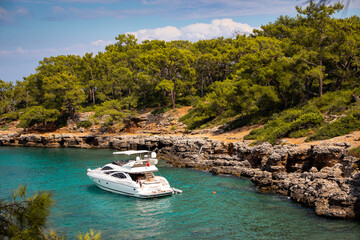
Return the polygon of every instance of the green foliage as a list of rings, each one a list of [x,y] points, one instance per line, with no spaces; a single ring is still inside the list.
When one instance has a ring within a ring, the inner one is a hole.
[[[290,109],[278,115],[273,117],[264,127],[251,131],[244,139],[250,139],[262,142],[266,141],[274,145],[280,138],[292,136],[293,137],[298,136],[302,136],[307,133],[308,129],[311,128],[316,127],[322,124],[324,120],[324,118],[320,112],[315,109],[308,109]]]
[[[0,79],[0,114],[2,114],[8,112],[13,112],[15,109],[13,98],[14,98],[14,93],[13,89],[14,89],[13,85],[10,81],[9,83],[4,81]]]
[[[184,106],[191,106],[194,102],[195,100],[190,96],[185,96],[183,97],[179,97],[176,102],[177,102],[176,107],[177,108]]]
[[[166,107],[159,107],[161,108],[157,108],[152,111],[151,110],[151,114],[155,115],[159,115],[164,113],[170,110],[170,108]]]
[[[255,125],[255,124],[263,122],[267,117],[266,115],[264,116],[260,115],[257,111],[256,113],[247,114],[238,116],[235,117],[235,119],[225,124],[222,128],[222,129],[226,131],[230,131],[234,129],[246,126]]]
[[[47,109],[41,106],[34,106],[30,108],[25,112],[25,113],[21,115],[20,120],[20,124],[19,122],[18,127],[22,127],[25,128],[30,127],[36,124],[41,123],[42,123],[44,127],[48,122],[55,122],[58,118],[60,114],[60,112],[56,109]]]
[[[44,97],[45,105],[51,108],[54,108],[60,111],[66,111],[70,113],[70,114],[74,113],[77,108],[85,101],[85,96],[84,92],[81,88],[78,80],[75,75],[64,73],[59,73],[53,76],[45,77],[43,80],[43,88],[45,91]]]
[[[291,132],[289,135],[290,138],[298,138],[308,136],[312,134],[313,133],[312,128],[308,128],[310,129],[301,129],[297,131]]]
[[[3,221],[0,221],[0,237],[12,239],[44,239],[44,235],[41,230],[44,226],[47,218],[50,212],[50,208],[52,207],[53,203],[50,192],[39,192],[32,196],[26,198],[26,185],[24,186],[20,186],[12,195],[9,199],[9,202],[0,201],[0,217]]]
[[[344,135],[349,133],[352,131],[359,130],[360,128],[360,113],[359,108],[354,108],[345,116],[339,118],[335,121],[328,124],[320,128],[314,135],[309,137],[308,140],[319,140],[332,138],[338,136]]]
[[[70,116],[70,113],[64,112],[62,112],[58,118],[55,123],[56,125],[56,127],[61,128],[66,126],[67,125],[67,121]]]
[[[58,236],[56,232],[52,230],[46,231],[45,226],[47,218],[50,214],[50,210],[54,203],[52,199],[52,194],[49,192],[37,192],[32,196],[27,197],[26,192],[27,186],[22,184],[17,190],[12,192],[8,202],[0,200],[0,239],[29,240],[65,240],[66,236]],[[90,232],[83,235],[80,232],[77,238],[81,240],[101,240],[101,234],[99,233],[95,234],[94,230],[90,229]],[[50,232],[47,234],[44,232]]]
[[[279,138],[287,137],[291,137],[295,138],[308,136],[307,141],[312,140],[318,140],[331,138],[349,133],[360,128],[360,120],[359,107],[353,105],[354,99],[353,94],[358,92],[358,89],[356,89],[325,93],[321,98],[315,98],[309,101],[305,106],[300,109],[290,109],[278,114],[273,115],[272,117],[263,128],[254,130],[244,138],[259,141],[267,141],[273,144],[277,142]],[[332,122],[326,123],[321,113],[337,117],[330,114],[341,114],[343,116]]]
[[[110,126],[116,123],[119,123],[122,127],[124,123],[128,123],[132,117],[133,117],[137,114],[126,107],[128,107],[135,106],[133,105],[137,103],[135,101],[131,101],[131,99],[123,99],[122,101],[116,100],[114,100],[106,101],[96,108],[96,114],[94,115],[97,120],[104,119],[105,119],[105,126]]]
[[[90,229],[90,232],[89,233],[85,233],[84,236],[80,231],[78,235],[77,234],[77,239],[82,240],[101,240],[102,238],[101,239],[101,234],[99,233],[96,234],[94,230]]]
[[[354,147],[356,148],[351,148],[349,151],[349,155],[354,156],[352,157],[360,158],[360,147]],[[359,168],[359,166],[356,166],[356,168]]]
[[[81,121],[76,123],[77,128],[81,128],[82,127],[86,129],[90,128],[92,125],[92,123],[91,122],[87,120],[88,121]]]
[[[82,112],[91,112],[95,111],[96,107],[95,105],[90,105],[92,106],[88,106],[83,109]]]
[[[19,119],[20,115],[21,114],[17,111],[15,112],[9,112],[1,116],[5,118],[6,118],[6,122],[9,123],[13,121],[15,121]]]
[[[193,129],[198,128],[214,119],[215,117],[212,112],[208,109],[209,105],[204,103],[200,102],[197,106],[196,108],[192,109],[189,110],[188,114],[185,115],[179,119],[179,120],[187,125],[186,129],[188,130],[192,130]]]
[[[2,126],[1,127],[1,131],[5,131],[9,129],[10,127],[8,125],[4,125]]]
[[[343,114],[346,110],[350,108],[354,100],[353,94],[357,89],[353,90],[345,90],[333,92],[330,92],[325,94],[320,98],[315,98],[309,101],[308,105],[313,105],[317,107],[320,111],[320,112],[328,114]]]
[[[155,90],[162,90],[168,92],[170,92],[174,90],[174,83],[170,80],[165,79],[160,82],[159,83],[156,87]]]

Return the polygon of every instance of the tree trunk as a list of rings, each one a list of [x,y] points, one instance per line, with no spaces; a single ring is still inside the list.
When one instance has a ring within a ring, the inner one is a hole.
[[[320,98],[322,97],[323,93],[323,77],[322,62],[322,57],[320,57],[320,66],[321,70],[319,71],[321,71],[319,79],[319,92]]]
[[[93,104],[94,106],[96,101],[95,96],[95,88],[93,86],[92,92]]]
[[[189,87],[187,85],[186,87],[188,91],[190,96],[195,103],[195,100],[191,92]]]
[[[174,110],[176,106],[175,103],[175,95],[174,90],[171,90],[170,94],[171,93],[172,107]]]
[[[201,78],[201,97],[204,97],[204,77],[202,73]]]

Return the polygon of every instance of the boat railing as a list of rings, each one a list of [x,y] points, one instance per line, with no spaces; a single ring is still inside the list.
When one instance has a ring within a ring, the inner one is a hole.
[[[146,159],[138,160],[134,161],[134,164],[132,164],[132,167],[144,167],[152,165],[156,165],[158,162],[158,160],[156,159],[152,159],[148,158],[150,159]]]

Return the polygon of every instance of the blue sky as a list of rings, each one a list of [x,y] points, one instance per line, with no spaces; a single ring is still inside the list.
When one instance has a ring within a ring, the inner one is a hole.
[[[220,36],[231,37],[234,32],[241,32],[246,33],[259,26],[275,20],[279,15],[296,15],[295,6],[301,5],[306,1],[292,0],[156,0],[11,0],[0,0],[0,79],[14,82],[34,73],[39,61],[45,57],[72,54],[82,55],[86,52],[94,52],[103,51],[106,45],[113,43],[116,35],[124,33],[134,33],[140,41],[146,39],[158,39],[171,40],[178,39],[195,41],[200,39],[211,38]],[[360,13],[360,0],[352,0],[345,13],[338,14],[338,17],[346,17]]]

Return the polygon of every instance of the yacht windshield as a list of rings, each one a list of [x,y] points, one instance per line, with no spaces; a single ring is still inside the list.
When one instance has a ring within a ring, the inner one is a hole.
[[[104,166],[101,170],[104,170],[102,171],[107,170],[112,170],[114,169],[108,166]]]

